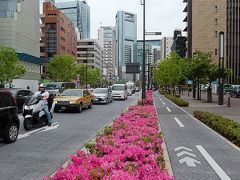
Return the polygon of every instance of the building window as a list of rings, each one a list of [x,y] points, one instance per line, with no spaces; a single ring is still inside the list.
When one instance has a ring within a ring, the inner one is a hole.
[[[218,51],[219,50],[215,49],[215,55],[218,55]]]
[[[65,42],[65,38],[61,36],[61,40]]]
[[[65,34],[65,29],[62,27],[61,26],[61,32],[62,30]]]
[[[219,32],[215,31],[215,38],[218,38],[218,33]]]
[[[216,17],[215,21],[215,25],[218,25],[218,19]]]

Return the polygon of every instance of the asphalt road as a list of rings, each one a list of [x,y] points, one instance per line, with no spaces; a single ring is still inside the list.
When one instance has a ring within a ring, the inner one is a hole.
[[[216,180],[220,179],[225,180],[240,180],[240,152],[239,148],[235,148],[226,141],[221,138],[221,136],[214,132],[177,106],[159,94],[155,92],[154,97],[155,104],[164,136],[172,167],[174,176],[176,180]]]
[[[83,111],[82,113],[62,113],[54,114],[53,123],[60,126],[53,126],[57,129],[50,129],[46,127],[39,127],[30,132],[25,132],[21,125],[19,140],[12,144],[4,144],[0,141],[0,180],[35,180],[40,179],[44,176],[52,174],[55,170],[67,161],[69,156],[72,155],[88,141],[95,137],[97,131],[101,130],[105,126],[109,124],[128,107],[132,104],[136,103],[139,93],[130,97],[129,96],[127,101],[114,101],[113,103],[106,105],[94,105],[92,109]]]

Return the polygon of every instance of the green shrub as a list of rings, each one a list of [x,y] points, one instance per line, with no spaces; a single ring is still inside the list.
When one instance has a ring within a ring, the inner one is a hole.
[[[175,96],[168,94],[164,94],[165,96],[166,97],[177,105],[181,107],[188,107],[189,105],[189,103]]]
[[[193,115],[196,118],[214,130],[235,144],[239,147],[240,147],[240,124],[232,120],[225,118],[221,116],[216,115],[212,113],[199,111],[194,111]]]

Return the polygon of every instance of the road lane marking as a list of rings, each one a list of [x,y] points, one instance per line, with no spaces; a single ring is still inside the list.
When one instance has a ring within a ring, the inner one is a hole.
[[[188,148],[181,146],[177,148],[175,148],[175,151],[178,151],[183,149],[189,151],[193,152],[191,151],[193,150]]]
[[[202,164],[200,162],[192,158],[186,157],[184,158],[179,161],[180,163],[181,164],[185,162],[189,167],[196,167],[195,163],[198,164]]]
[[[175,148],[175,151],[182,151],[178,153],[177,152],[177,157],[186,156],[179,160],[180,165],[181,164],[186,163],[187,166],[190,167],[196,167],[196,164],[201,164],[201,162],[195,159],[194,158],[196,158],[196,155],[188,152],[186,151],[191,151],[192,153],[192,149],[187,148],[183,146],[179,146],[181,147]],[[193,158],[192,158],[187,156],[192,156]]]
[[[232,180],[229,177],[222,169],[208,153],[201,145],[196,145],[197,148],[209,164],[214,170],[220,178],[220,179],[225,180]]]
[[[165,105],[167,104],[165,102],[161,102]]]
[[[185,127],[180,120],[176,117],[174,117],[174,119],[178,124],[180,127]]]
[[[169,111],[167,112],[172,112],[170,108],[168,107],[165,108]]]
[[[185,155],[188,155],[194,157],[195,157],[197,156],[193,154],[186,151],[183,151],[177,154],[178,157]]]

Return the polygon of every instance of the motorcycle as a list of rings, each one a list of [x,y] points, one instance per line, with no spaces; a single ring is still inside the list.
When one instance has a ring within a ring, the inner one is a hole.
[[[42,99],[41,93],[40,95],[36,95],[26,98],[24,106],[23,110],[24,109],[22,114],[24,118],[23,125],[25,130],[31,130],[35,125],[48,124],[48,121],[47,116],[43,110],[44,108],[45,103]],[[50,113],[51,114],[51,118],[52,118],[52,114]]]

